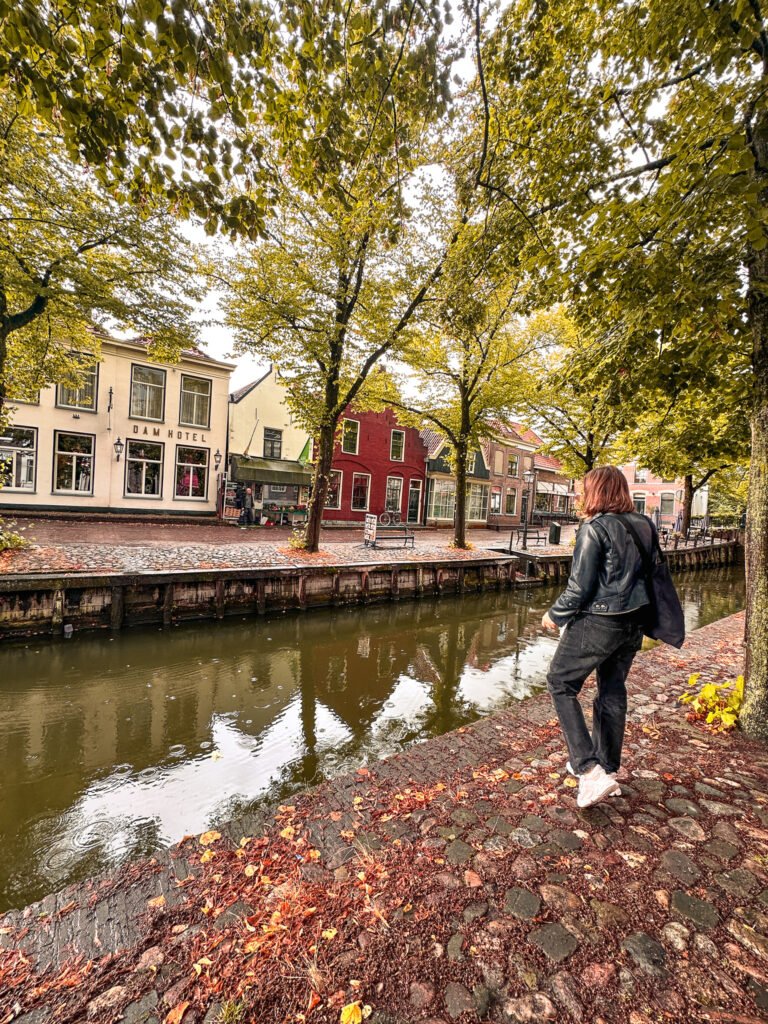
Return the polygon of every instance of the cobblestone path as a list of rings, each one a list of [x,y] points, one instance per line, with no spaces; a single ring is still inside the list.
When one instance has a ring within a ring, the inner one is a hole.
[[[630,708],[621,796],[579,813],[564,767],[565,751],[546,694],[315,789],[281,807],[186,841],[169,853],[62,893],[0,921],[1,1020],[25,1024],[126,1021],[130,1024],[211,1024],[216,1020],[339,1022],[343,1006],[354,1005],[375,1024],[557,1022],[582,1024],[653,1024],[658,1021],[757,1024],[768,1016],[768,750],[737,735],[714,736],[688,720],[676,699],[693,670],[712,680],[734,675],[742,666],[742,614],[694,632],[681,653],[662,646],[640,655],[630,678]]]
[[[122,545],[72,542],[66,545],[40,546],[0,554],[0,575],[61,572],[74,573],[137,573],[167,571],[191,571],[202,569],[270,568],[274,567],[297,568],[322,564],[337,566],[373,563],[377,564],[446,561],[465,561],[486,560],[494,554],[481,548],[461,552],[436,543],[420,543],[414,550],[391,547],[370,549],[361,544],[324,544],[319,553],[311,554],[294,550],[287,546],[263,543],[257,546],[230,544],[156,543],[152,545]]]

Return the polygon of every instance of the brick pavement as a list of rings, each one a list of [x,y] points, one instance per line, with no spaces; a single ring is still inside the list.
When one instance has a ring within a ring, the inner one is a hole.
[[[660,1021],[758,1024],[768,1013],[768,751],[736,734],[716,736],[689,722],[675,698],[694,669],[710,680],[734,675],[742,665],[742,614],[699,629],[680,652],[661,646],[639,656],[630,678],[630,708],[621,796],[580,813],[563,767],[565,753],[546,694],[321,786],[283,805],[182,844],[169,854],[69,890],[0,921],[0,966],[18,985],[0,996],[0,1020],[26,1024],[76,1021],[211,1024],[225,1009],[230,1020],[338,1023],[343,1004],[371,1006],[373,1024],[567,1022],[598,1024],[653,1024]],[[47,975],[29,977],[30,967],[9,950],[18,950]],[[83,959],[62,974],[61,963],[75,953]]]

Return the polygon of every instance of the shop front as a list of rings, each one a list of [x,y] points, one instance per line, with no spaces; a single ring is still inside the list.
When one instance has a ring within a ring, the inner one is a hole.
[[[267,459],[262,457],[231,456],[228,475],[225,484],[221,513],[224,519],[246,525],[300,525],[306,522],[308,501],[313,472],[311,467],[300,461]]]

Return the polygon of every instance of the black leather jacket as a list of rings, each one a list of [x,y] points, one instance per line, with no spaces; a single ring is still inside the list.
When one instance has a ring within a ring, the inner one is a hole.
[[[650,519],[638,513],[625,513],[621,516],[601,513],[583,522],[577,533],[570,577],[566,589],[556,600],[549,612],[550,619],[558,625],[565,625],[580,613],[615,615],[634,611],[649,603],[641,558],[632,537],[620,522],[622,518],[629,519],[650,552],[653,541],[653,560],[657,559],[656,530]]]

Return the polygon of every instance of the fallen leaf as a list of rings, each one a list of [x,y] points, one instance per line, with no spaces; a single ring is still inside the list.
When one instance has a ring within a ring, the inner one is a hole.
[[[164,907],[166,900],[163,894],[148,900],[147,906],[154,908]]]
[[[323,938],[330,941],[336,937],[337,933],[337,929],[333,928],[330,928],[323,930],[322,935]]]
[[[197,976],[199,977],[201,973],[204,966],[212,966],[212,961],[207,957],[203,957],[192,966]]]
[[[253,877],[259,869],[255,865],[251,864],[246,864],[244,871],[246,877]]]
[[[175,1007],[171,1009],[164,1020],[164,1024],[180,1024],[185,1012],[190,1005],[190,1001],[183,1001],[178,1003]]]
[[[208,831],[202,834],[199,839],[200,845],[207,846],[221,838],[221,833],[213,830],[212,831]]]
[[[576,788],[578,785],[578,780],[575,778],[569,776],[563,780],[563,785],[570,788]]]
[[[342,1008],[340,1018],[340,1024],[361,1024],[363,1018],[360,999],[352,1003],[348,1004]]]
[[[283,838],[290,839],[294,837],[296,833],[294,828],[289,825],[280,831],[279,835]]]
[[[214,852],[208,848],[201,857],[201,863],[207,863],[214,858]]]

